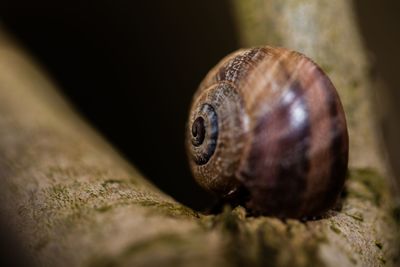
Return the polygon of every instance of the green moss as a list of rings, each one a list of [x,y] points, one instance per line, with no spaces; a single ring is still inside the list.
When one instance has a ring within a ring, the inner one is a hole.
[[[340,234],[341,232],[340,228],[335,224],[333,222],[330,226],[330,229],[337,234]]]
[[[96,211],[101,212],[105,212],[113,208],[112,207],[111,205],[106,205],[104,206],[103,206],[96,208]]]
[[[55,185],[49,189],[49,191],[48,195],[49,195],[48,199],[52,201],[55,209],[60,209],[61,207],[70,206],[72,202],[71,196],[69,191],[67,187],[63,185]]]
[[[236,213],[232,212],[232,211],[231,207],[227,205],[226,207],[225,205],[223,212],[218,216],[217,221],[218,219],[218,224],[221,226],[224,231],[235,234],[239,232],[239,229],[240,219]]]
[[[56,185],[44,191],[45,197],[49,200],[48,205],[62,216],[71,216],[76,217],[81,215],[86,216],[89,212],[94,211],[104,213],[116,207],[135,205],[146,207],[155,207],[149,211],[153,211],[157,213],[161,213],[167,216],[178,217],[198,218],[199,216],[196,212],[180,204],[168,201],[149,191],[144,191],[132,188],[130,181],[110,179],[102,182],[96,185],[91,185],[80,183],[75,183],[68,187],[61,185]],[[77,194],[79,188],[83,188],[84,194]],[[67,213],[61,214],[62,209]],[[69,209],[63,209],[69,207]]]
[[[156,212],[159,213],[161,212],[165,215],[175,217],[194,217],[198,218],[199,216],[196,212],[189,208],[180,204],[163,201],[162,201],[158,199],[152,200],[154,199],[143,199],[136,202],[137,203],[141,206],[148,207],[154,207]]]
[[[356,265],[357,263],[357,261],[354,257],[350,256],[349,257],[350,262],[351,261],[353,265]]]
[[[225,258],[230,259],[231,266],[323,266],[321,261],[317,252],[321,242],[325,242],[326,238],[315,235],[310,236],[309,232],[306,225],[296,220],[288,220],[285,222],[276,218],[268,217],[254,217],[246,218],[244,209],[235,209],[232,211],[230,207],[225,207],[223,212],[219,215],[214,217],[214,222],[212,227],[221,230],[227,243],[224,256]]]
[[[311,234],[308,230],[306,225],[296,220],[289,220],[285,222],[274,219],[260,226],[256,232],[259,238],[258,244],[259,248],[259,253],[256,258],[259,259],[260,266],[324,266],[317,252],[320,245],[327,240],[325,238],[317,235]]]
[[[356,213],[352,214],[348,213],[343,213],[350,217],[358,221],[363,222],[364,220],[363,215],[360,213]]]
[[[277,263],[279,256],[279,246],[272,245],[272,244],[268,242],[266,236],[269,236],[267,235],[265,227],[260,227],[257,232],[258,242],[258,251],[257,256],[259,263],[260,261],[260,266],[273,266],[277,265]]]
[[[51,190],[54,196],[58,198],[63,199],[68,197],[68,189],[63,185],[56,185],[52,187]]]
[[[364,192],[360,190],[348,190],[349,195],[359,198],[364,198],[364,199],[373,201],[376,205],[380,206],[381,198],[385,190],[385,181],[376,171],[368,169],[358,169],[356,170],[352,170],[350,173],[349,179],[353,181],[358,182],[365,186],[368,192]]]

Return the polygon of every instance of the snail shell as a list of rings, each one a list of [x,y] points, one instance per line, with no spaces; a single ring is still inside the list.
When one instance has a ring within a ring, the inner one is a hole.
[[[344,185],[348,161],[348,136],[344,112],[334,85],[317,65],[302,54],[282,48],[262,47],[238,51],[228,56],[209,72],[200,85],[193,98],[186,135],[186,146],[192,172],[198,183],[208,190],[218,195],[221,199],[238,200],[250,210],[256,213],[287,217],[313,216],[320,214],[333,206]]]

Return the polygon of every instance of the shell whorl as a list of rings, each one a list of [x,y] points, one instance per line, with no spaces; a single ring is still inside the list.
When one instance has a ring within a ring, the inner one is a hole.
[[[337,92],[330,80],[316,64],[301,54],[281,48],[262,47],[238,51],[223,59],[206,77],[195,94],[189,119],[186,144],[192,171],[196,179],[203,187],[224,197],[244,188],[248,193],[248,197],[244,205],[255,212],[287,217],[297,217],[321,213],[333,205],[343,186],[347,168],[348,154],[348,136],[344,113]],[[193,143],[195,131],[204,129],[204,141],[196,147]],[[200,155],[204,156],[201,161],[195,159]],[[203,112],[205,109],[214,113]],[[204,123],[199,127],[199,121]]]

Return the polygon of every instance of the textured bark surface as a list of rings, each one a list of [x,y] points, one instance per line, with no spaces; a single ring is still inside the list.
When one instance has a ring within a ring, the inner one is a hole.
[[[283,221],[273,217],[247,217],[244,209],[240,207],[233,210],[226,208],[223,213],[213,216],[199,214],[183,206],[161,192],[147,181],[77,116],[56,92],[55,86],[39,71],[35,65],[4,36],[0,35],[0,180],[0,217],[21,246],[21,250],[32,264],[47,266],[281,266],[394,266],[399,251],[398,226],[395,215],[399,213],[391,197],[383,153],[378,149],[379,139],[374,127],[369,91],[368,66],[348,1],[287,1],[235,0],[234,4],[244,45],[268,44],[284,46],[301,51],[315,60],[330,75],[342,98],[350,127],[351,155],[349,178],[339,207],[318,220],[303,222],[296,220]]]

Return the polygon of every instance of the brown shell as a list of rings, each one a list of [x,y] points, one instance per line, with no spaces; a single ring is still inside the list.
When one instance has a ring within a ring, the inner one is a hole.
[[[281,48],[263,47],[238,51],[228,56],[210,71],[195,94],[193,101],[188,123],[186,143],[191,169],[195,178],[200,185],[223,198],[227,198],[244,189],[248,195],[243,205],[257,213],[274,215],[282,217],[300,217],[320,214],[333,206],[343,187],[347,169],[348,157],[348,136],[344,112],[335,88],[323,71],[313,62],[302,54]]]

